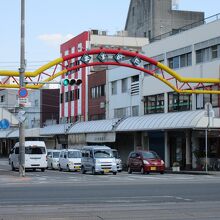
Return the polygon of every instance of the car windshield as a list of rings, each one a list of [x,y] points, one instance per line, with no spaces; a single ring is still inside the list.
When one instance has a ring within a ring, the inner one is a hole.
[[[97,158],[112,158],[113,157],[112,152],[111,150],[105,149],[97,149],[99,150],[94,150],[94,157]]]
[[[154,152],[142,152],[143,158],[146,159],[159,159],[159,156]]]
[[[33,146],[28,146],[30,147],[25,147],[25,154],[45,154],[46,152],[46,151],[45,147]]]
[[[79,151],[68,151],[68,158],[81,158],[81,152]]]
[[[53,152],[53,158],[59,158],[60,152]]]
[[[116,150],[112,151],[113,154],[113,158],[114,156],[117,160],[119,157],[118,151],[114,151]]]

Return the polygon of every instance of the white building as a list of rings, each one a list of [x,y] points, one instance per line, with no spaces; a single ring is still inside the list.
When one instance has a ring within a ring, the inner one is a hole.
[[[204,157],[205,145],[205,129],[209,126],[216,129],[209,132],[208,137],[208,158],[220,158],[220,140],[218,135],[220,127],[218,116],[220,103],[219,95],[212,94],[196,95],[174,93],[172,89],[158,79],[131,69],[126,69],[121,67],[109,70],[108,74],[109,96],[109,118],[124,117],[124,120],[120,123],[116,129],[117,134],[121,135],[121,140],[123,134],[127,134],[127,137],[133,136],[133,141],[129,143],[129,146],[124,145],[123,147],[133,149],[138,148],[156,150],[165,160],[167,168],[171,166],[173,162],[178,161],[183,168],[199,168],[198,157]],[[155,42],[145,45],[142,49],[145,55],[158,61],[163,63],[173,69],[183,77],[219,78],[220,72],[220,20],[216,20],[211,22],[180,33]],[[127,81],[127,92],[132,86],[131,82],[134,75],[139,76],[139,87],[140,95],[134,96],[122,92],[122,88]],[[215,117],[209,125],[203,109],[208,101],[212,104],[215,113]],[[139,117],[135,117],[125,118],[132,115],[131,111],[126,111],[136,105],[139,107]],[[219,89],[219,85],[205,84],[213,89]],[[143,64],[145,68],[152,70],[153,68],[151,64]]]

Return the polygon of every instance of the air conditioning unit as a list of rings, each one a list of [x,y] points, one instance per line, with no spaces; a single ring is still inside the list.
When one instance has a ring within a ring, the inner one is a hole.
[[[100,102],[100,107],[101,109],[105,108],[105,102]]]

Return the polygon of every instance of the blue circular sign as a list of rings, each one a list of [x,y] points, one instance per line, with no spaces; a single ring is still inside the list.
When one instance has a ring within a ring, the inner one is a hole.
[[[28,93],[27,89],[25,88],[20,88],[18,92],[19,97],[23,98],[27,97]]]
[[[0,122],[0,127],[1,129],[5,129],[9,128],[10,124],[8,120],[6,119],[2,119]]]

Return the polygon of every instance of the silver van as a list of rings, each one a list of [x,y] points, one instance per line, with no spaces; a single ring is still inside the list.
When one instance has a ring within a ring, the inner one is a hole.
[[[117,173],[117,167],[116,160],[113,155],[112,149],[110,147],[104,146],[86,146],[82,148],[82,156],[81,169],[81,173],[85,174],[87,171],[91,171],[93,175],[97,174],[98,173],[104,174],[105,173],[113,173],[115,176]]]

